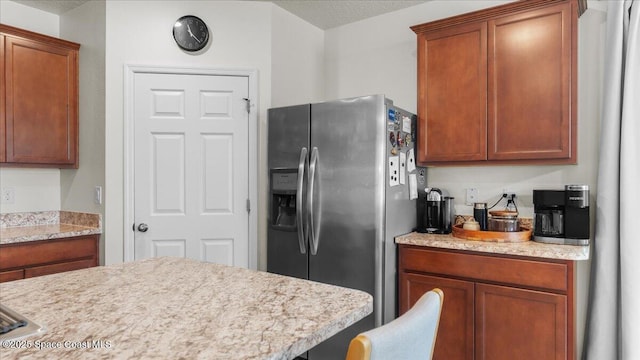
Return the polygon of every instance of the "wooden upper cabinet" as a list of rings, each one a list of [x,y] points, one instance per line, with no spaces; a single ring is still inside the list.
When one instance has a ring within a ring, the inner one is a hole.
[[[0,33],[3,51],[2,58],[4,111],[0,115],[4,131],[2,142],[3,165],[41,167],[78,168],[78,44],[6,26],[0,24]]]
[[[520,14],[500,18],[488,22],[489,42],[489,132],[489,144],[488,159],[493,160],[526,159],[572,159],[575,163],[575,125],[572,119],[571,95],[572,63],[571,15],[570,4],[562,4]]]
[[[427,115],[420,118],[418,129],[418,158],[423,162],[482,160],[487,159],[486,124],[487,98],[487,23],[474,23],[440,30],[418,35],[418,77],[420,86],[418,88],[419,106],[418,113]]]
[[[499,164],[575,164],[577,160],[577,112],[576,108],[577,88],[577,26],[578,4],[576,0],[530,0],[517,2],[412,27],[417,34],[418,48],[418,163],[422,165]]]

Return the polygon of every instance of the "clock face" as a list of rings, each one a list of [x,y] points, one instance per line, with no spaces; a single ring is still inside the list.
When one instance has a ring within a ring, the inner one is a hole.
[[[204,21],[197,17],[192,15],[187,15],[178,19],[173,26],[173,36],[178,46],[184,50],[191,52],[201,50],[207,45],[209,38],[209,31],[207,26]]]

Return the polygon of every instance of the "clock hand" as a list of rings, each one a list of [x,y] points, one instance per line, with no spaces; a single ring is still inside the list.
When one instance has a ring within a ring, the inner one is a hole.
[[[199,43],[201,42],[192,32],[189,25],[187,25],[187,30],[191,37],[192,37]]]

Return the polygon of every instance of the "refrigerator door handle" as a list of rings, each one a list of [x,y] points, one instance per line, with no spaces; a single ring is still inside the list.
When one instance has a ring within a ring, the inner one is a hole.
[[[308,195],[307,204],[309,240],[310,246],[310,251],[311,255],[316,255],[319,243],[318,231],[317,231],[314,223],[315,211],[314,205],[315,181],[317,169],[318,158],[319,156],[317,147],[314,147],[311,153],[311,157],[309,167],[309,181],[307,195]]]
[[[308,148],[303,147],[300,153],[300,157],[298,169],[296,200],[296,222],[300,253],[302,254],[306,254],[307,240],[307,229],[304,209],[303,208],[304,190],[306,170],[308,167],[308,156],[307,158]]]

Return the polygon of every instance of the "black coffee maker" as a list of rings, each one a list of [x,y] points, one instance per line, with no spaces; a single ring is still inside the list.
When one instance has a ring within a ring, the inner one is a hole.
[[[533,199],[535,216],[534,221],[534,241],[545,243],[572,245],[589,245],[590,230],[589,189],[588,185],[566,185],[564,190],[533,190]]]
[[[426,188],[424,193],[421,193],[417,203],[417,225],[416,232],[439,234],[446,234],[451,233],[453,197],[444,196],[442,191],[437,188]]]

